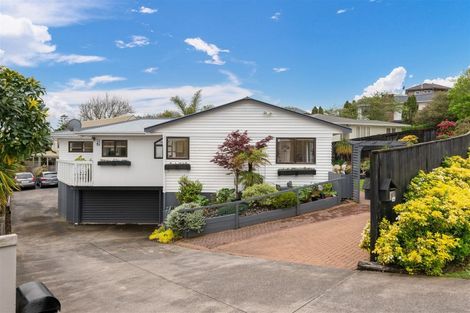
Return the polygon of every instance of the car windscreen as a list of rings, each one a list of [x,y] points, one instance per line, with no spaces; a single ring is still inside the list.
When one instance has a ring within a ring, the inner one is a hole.
[[[28,179],[33,177],[32,174],[26,173],[22,174],[18,174],[16,175],[17,179]]]

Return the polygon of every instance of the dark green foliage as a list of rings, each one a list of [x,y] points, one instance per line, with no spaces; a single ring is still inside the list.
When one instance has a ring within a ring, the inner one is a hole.
[[[470,117],[470,69],[467,69],[464,74],[459,77],[456,83],[452,89],[448,93],[450,101],[449,107],[449,111],[459,119]]]
[[[357,104],[363,106],[363,117],[371,120],[375,120],[388,121],[393,119],[393,114],[398,108],[398,104],[395,99],[393,95],[389,94],[378,94],[368,97],[364,97],[357,101]]]
[[[271,200],[271,204],[273,208],[278,209],[290,208],[296,206],[297,202],[297,198],[295,192],[290,191],[281,194],[275,197]]]
[[[346,101],[342,108],[339,112],[339,116],[342,117],[356,119],[358,118],[358,109],[355,101],[352,102]]]
[[[450,120],[454,120],[455,116],[449,113],[449,99],[447,93],[443,92],[437,92],[434,96],[431,102],[423,109],[418,112],[415,119],[415,123],[420,125],[424,125],[430,127],[434,127],[442,121],[447,119]]]
[[[402,118],[404,122],[409,124],[413,124],[416,115],[418,111],[418,105],[416,99],[417,98],[413,95],[409,97],[408,97],[407,101],[403,104],[402,114]]]
[[[66,115],[64,114],[60,116],[58,123],[58,128],[57,126],[56,131],[62,131],[66,129],[69,121],[70,121],[69,117]]]

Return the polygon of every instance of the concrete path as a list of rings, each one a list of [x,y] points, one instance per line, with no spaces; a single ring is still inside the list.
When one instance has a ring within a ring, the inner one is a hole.
[[[56,203],[57,189],[19,191],[14,198],[14,229],[19,235],[18,258],[18,284],[33,280],[43,281],[62,302],[64,312],[131,312],[135,313],[158,312],[470,312],[470,281],[456,279],[430,278],[353,271],[270,261],[247,257],[239,257],[221,253],[193,250],[173,245],[159,245],[145,240],[151,228],[140,226],[74,226],[64,223],[57,215]]]

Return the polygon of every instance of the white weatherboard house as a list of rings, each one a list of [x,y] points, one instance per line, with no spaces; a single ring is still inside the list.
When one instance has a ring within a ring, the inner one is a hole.
[[[174,120],[153,119],[139,119],[103,126],[54,133],[59,145],[58,175],[59,179],[59,207],[62,215],[69,221],[75,223],[162,223],[163,208],[177,204],[175,196],[179,186],[178,181],[183,174],[194,180],[199,180],[204,186],[203,193],[213,193],[223,187],[233,187],[233,177],[227,171],[210,161],[227,135],[234,130],[247,131],[253,142],[257,141],[269,135],[273,136],[267,147],[270,164],[258,169],[268,183],[284,185],[291,180],[295,186],[328,180],[328,172],[331,168],[331,151],[333,135],[352,132],[349,128],[253,99],[246,98]],[[305,175],[287,175],[282,169],[306,169]],[[85,160],[77,161],[77,156]]]

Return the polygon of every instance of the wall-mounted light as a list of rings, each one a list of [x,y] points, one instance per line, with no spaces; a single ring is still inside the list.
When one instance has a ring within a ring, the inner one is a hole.
[[[269,117],[272,116],[272,112],[264,111],[264,113],[263,114]]]

